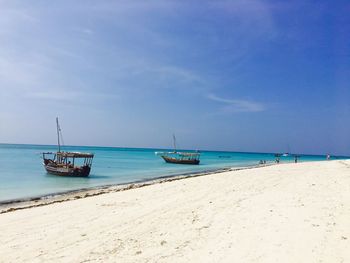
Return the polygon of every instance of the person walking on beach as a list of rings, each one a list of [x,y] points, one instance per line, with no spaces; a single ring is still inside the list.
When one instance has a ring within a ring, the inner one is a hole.
[[[275,154],[275,159],[276,157],[275,162],[278,164],[280,161],[281,154]]]

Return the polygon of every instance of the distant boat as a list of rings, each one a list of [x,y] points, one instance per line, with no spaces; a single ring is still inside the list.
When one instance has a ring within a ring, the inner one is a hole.
[[[197,165],[200,163],[199,156],[200,158],[200,153],[180,152],[164,152],[160,154],[162,155],[161,156],[167,163],[182,164],[188,164]]]
[[[58,150],[56,153],[48,152],[43,153],[43,164],[45,168],[48,173],[61,176],[78,177],[85,177],[89,176],[91,169],[92,164],[92,160],[95,155],[91,153],[71,152],[67,152],[61,151],[60,139],[61,131],[58,120],[56,117],[57,134],[58,140]],[[82,164],[79,165],[77,159],[82,159]]]
[[[285,157],[291,156],[290,155],[290,147],[288,143],[287,150],[288,148],[287,152],[283,153],[282,156]]]
[[[198,165],[200,162],[200,153],[198,152],[178,152],[176,149],[176,138],[174,134],[173,136],[174,150],[173,152],[156,152],[156,155],[160,155],[164,160],[165,162],[170,163],[179,164],[183,164]]]

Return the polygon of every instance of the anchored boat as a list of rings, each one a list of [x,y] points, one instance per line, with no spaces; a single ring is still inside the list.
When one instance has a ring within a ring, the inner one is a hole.
[[[163,153],[158,153],[159,156],[160,154],[162,158],[168,163],[183,164],[187,164],[198,165],[200,162],[199,157],[200,159],[200,153],[180,152],[161,152]]]
[[[61,130],[59,125],[58,118],[56,118],[57,133],[58,141],[58,151],[55,153],[51,152],[47,152],[43,153],[43,164],[45,168],[48,173],[61,176],[80,177],[85,177],[89,176],[91,170],[92,162],[94,154],[90,153],[72,152],[67,152],[61,151],[61,146],[60,142]]]
[[[173,136],[174,150],[173,152],[156,152],[155,154],[160,156],[168,163],[181,164],[185,164],[198,165],[200,162],[200,153],[198,152],[178,152],[176,149],[176,138],[174,134]]]

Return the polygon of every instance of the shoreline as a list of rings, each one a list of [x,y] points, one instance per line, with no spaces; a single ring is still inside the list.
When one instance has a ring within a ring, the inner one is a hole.
[[[255,165],[236,167],[221,168],[196,172],[191,172],[172,175],[161,176],[149,179],[117,184],[111,184],[86,188],[81,188],[77,189],[29,197],[0,201],[0,214],[8,213],[9,212],[42,206],[74,200],[115,192],[119,192],[137,188],[179,180],[209,175],[214,174],[218,174],[226,172],[252,169],[266,167],[276,165],[275,163],[268,163],[261,165]]]

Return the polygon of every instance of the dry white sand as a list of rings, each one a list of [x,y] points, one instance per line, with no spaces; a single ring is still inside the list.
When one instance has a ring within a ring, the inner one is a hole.
[[[86,262],[90,261],[111,262],[308,262],[350,262],[350,161],[328,161],[308,163],[288,164],[216,174],[164,183],[126,191],[106,194],[70,201],[5,213],[0,215],[0,262]]]

